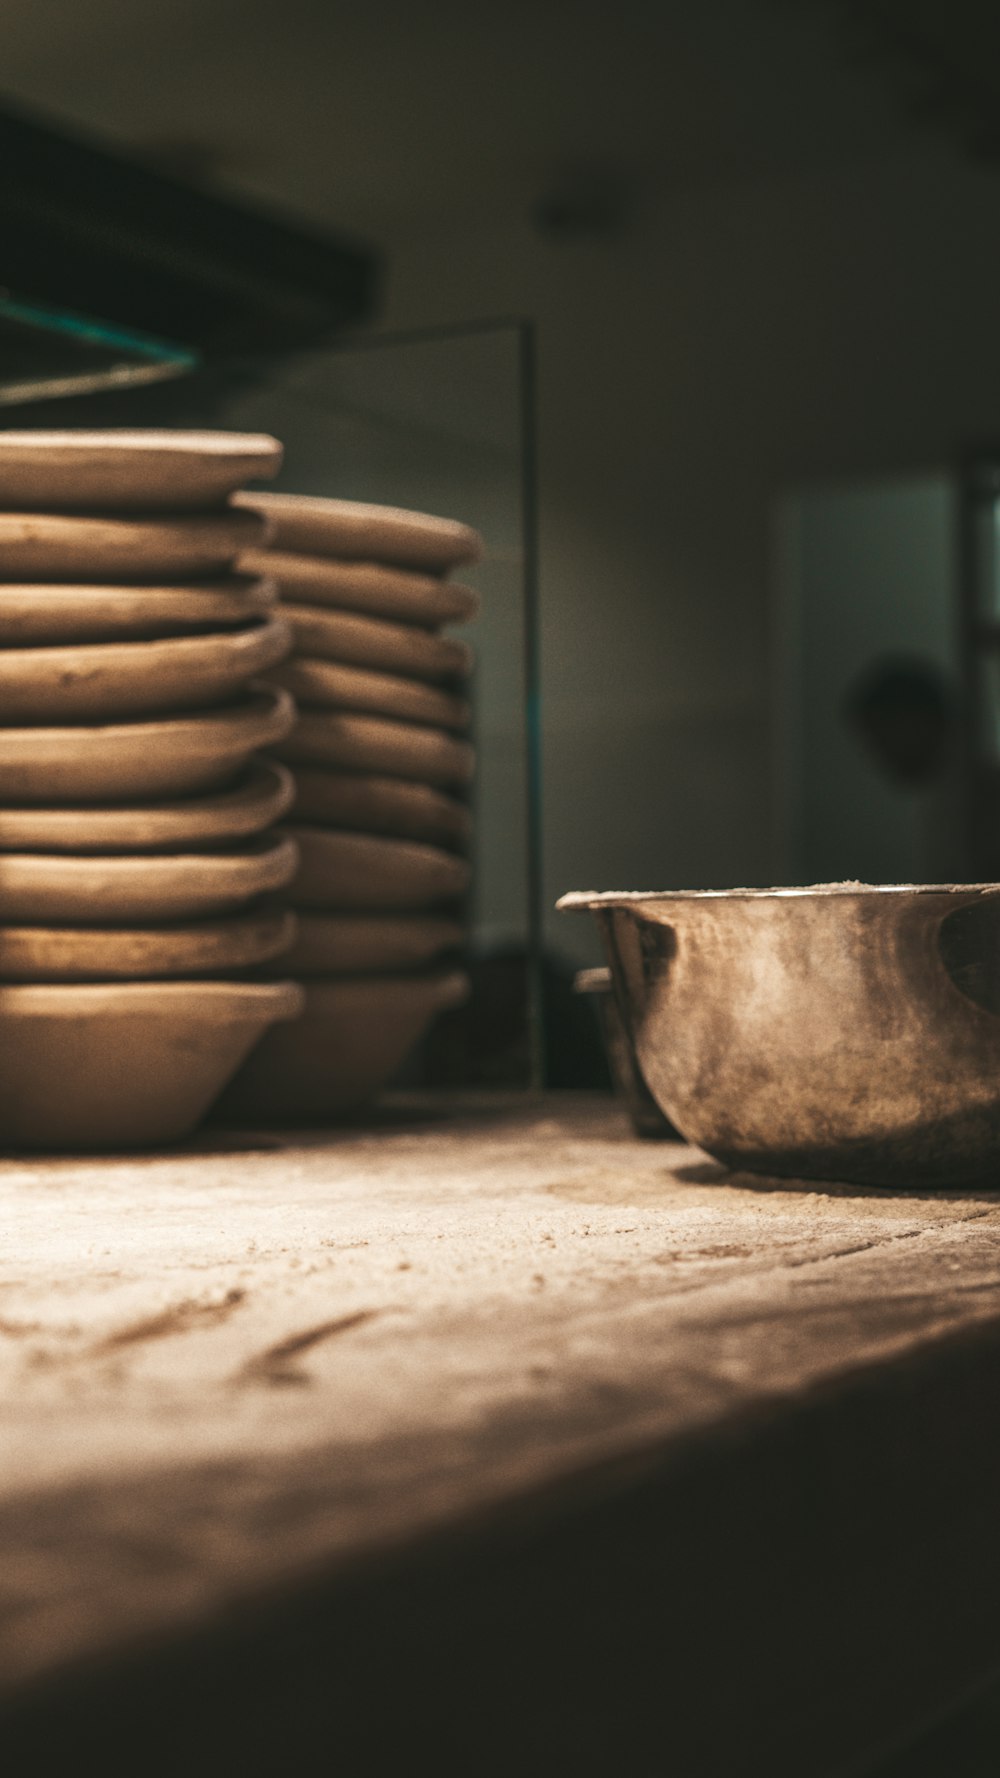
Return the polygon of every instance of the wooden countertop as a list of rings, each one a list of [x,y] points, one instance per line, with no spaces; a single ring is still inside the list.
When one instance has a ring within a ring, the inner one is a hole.
[[[732,1177],[683,1144],[636,1142],[607,1100],[566,1094],[395,1117],[368,1131],[210,1138],[150,1158],[9,1160],[0,1166],[0,1730],[42,1772],[96,1748],[106,1773],[328,1771],[437,1773],[799,1778],[867,1770],[869,1760],[1000,1668],[1000,1538],[1000,1194],[908,1196]]]

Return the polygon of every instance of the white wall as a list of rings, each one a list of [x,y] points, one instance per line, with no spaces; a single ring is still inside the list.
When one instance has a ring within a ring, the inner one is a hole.
[[[959,443],[1000,430],[1000,177],[931,147],[906,159],[777,182],[708,187],[647,205],[618,238],[572,242],[544,239],[522,218],[389,246],[391,273],[385,325],[406,326],[512,313],[534,316],[539,327],[547,899],[571,887],[682,886],[768,881],[774,872],[768,684],[769,525],[772,503],[785,487],[811,477],[901,471],[946,465]],[[553,921],[552,938],[583,955],[589,947],[582,925]]]

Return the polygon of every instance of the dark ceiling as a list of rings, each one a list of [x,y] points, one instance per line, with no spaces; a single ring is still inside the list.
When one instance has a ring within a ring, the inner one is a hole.
[[[842,52],[842,12],[814,0],[534,0],[255,0],[12,0],[5,9],[2,87],[16,100],[88,127],[168,168],[285,206],[313,220],[387,237],[529,212],[562,180],[586,177],[646,192],[790,171],[898,150],[907,127],[883,80],[884,64],[856,67]]]

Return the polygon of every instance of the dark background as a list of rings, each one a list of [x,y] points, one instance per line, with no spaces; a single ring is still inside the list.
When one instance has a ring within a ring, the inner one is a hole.
[[[787,490],[814,482],[947,473],[971,442],[1000,435],[1000,8],[954,0],[852,5],[772,0],[364,0],[11,0],[3,9],[2,87],[6,98],[203,190],[266,207],[295,227],[370,242],[383,267],[371,328],[408,329],[514,314],[538,326],[546,889],[765,882],[780,876],[772,650],[773,510]],[[892,1778],[995,1772],[1000,1742],[986,1706],[891,1768]]]
[[[231,0],[37,0],[4,8],[3,85],[9,97],[214,192],[265,205],[310,231],[366,240],[383,258],[376,328],[459,323],[501,313],[527,316],[538,324],[546,902],[567,888],[760,883],[779,879],[771,617],[775,503],[791,488],[830,478],[874,478],[946,470],[970,441],[1000,434],[1000,235],[1000,63],[996,9],[986,4],[781,4],[779,0],[505,0],[505,4]],[[582,948],[584,924],[563,922],[551,936]]]

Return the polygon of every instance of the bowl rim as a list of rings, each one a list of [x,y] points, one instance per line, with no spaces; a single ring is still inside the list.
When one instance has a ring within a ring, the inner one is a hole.
[[[124,743],[171,738],[242,740],[247,732],[254,733],[263,724],[266,728],[268,742],[278,737],[271,735],[271,726],[280,719],[291,728],[297,712],[293,697],[283,688],[252,678],[235,701],[212,708],[188,711],[166,716],[137,716],[134,720],[104,721],[84,718],[75,724],[19,724],[0,727],[0,744],[29,751],[32,746],[66,748],[92,737]]]
[[[305,603],[311,602],[302,589],[323,590],[335,596],[317,601],[320,609],[369,609],[369,599],[404,598],[408,615],[400,611],[394,621],[427,623],[414,615],[424,607],[433,608],[435,624],[471,622],[482,612],[479,591],[463,582],[445,578],[431,568],[382,561],[372,557],[322,555],[306,549],[274,545],[244,552],[252,567],[273,574],[280,582],[293,584]],[[364,595],[364,604],[342,606],[340,602],[353,581],[355,598]],[[373,606],[372,615],[393,616]]]
[[[94,926],[83,924],[68,926],[57,923],[0,920],[0,945],[12,935],[28,935],[41,946],[50,940],[108,944],[118,941],[130,942],[149,940],[158,945],[175,940],[182,944],[218,937],[224,939],[234,932],[241,937],[258,929],[262,931],[272,928],[282,934],[295,934],[299,919],[292,908],[266,905],[237,910],[228,914],[216,914],[140,925]],[[18,985],[0,980],[0,987]],[[54,983],[48,986],[74,985]]]
[[[282,596],[279,606],[293,624],[318,626],[335,636],[346,628],[355,635],[388,637],[438,656],[454,665],[441,670],[468,678],[476,659],[471,645],[463,639],[398,618],[342,606],[324,606]],[[337,664],[362,667],[364,663],[313,654],[312,659],[331,659]],[[404,669],[374,667],[368,670],[394,672],[401,677],[408,677]],[[309,654],[304,646],[300,653]]]
[[[345,851],[361,852],[373,860],[384,862],[438,863],[443,859],[451,865],[462,866],[466,873],[470,867],[466,857],[432,841],[401,835],[360,831],[298,820],[293,809],[291,818],[284,818],[272,831],[286,834],[302,848],[336,858]],[[329,912],[365,911],[330,908]]]
[[[480,533],[464,521],[419,510],[384,504],[274,490],[237,490],[232,505],[253,509],[276,521],[276,546],[282,520],[316,521],[325,537],[333,540],[328,552],[303,550],[295,553],[327,553],[335,559],[345,559],[337,545],[352,545],[358,529],[367,528],[389,547],[414,535],[437,547],[436,554],[448,566],[481,562],[486,547]]]
[[[683,901],[822,900],[837,898],[941,895],[1000,894],[1000,882],[933,884],[872,884],[847,880],[832,883],[777,887],[746,887],[723,889],[638,891],[574,891],[562,895],[555,904],[556,911],[583,911],[596,908]]]
[[[179,540],[190,540],[196,549],[233,544],[232,556],[237,557],[250,542],[265,541],[269,533],[264,515],[230,504],[208,510],[180,511],[165,509],[105,511],[0,507],[0,530],[16,541],[44,546],[52,541],[81,541],[86,549],[88,541],[101,536],[123,542],[145,543],[152,539],[157,546]],[[18,539],[18,527],[28,527],[29,536]]]
[[[71,827],[83,832],[95,822],[99,825],[111,818],[116,823],[139,819],[161,818],[166,828],[173,822],[195,819],[221,815],[224,821],[230,813],[273,803],[279,805],[269,824],[277,823],[291,807],[295,792],[295,782],[291,769],[267,755],[253,754],[249,756],[245,775],[236,785],[222,790],[169,799],[149,800],[123,804],[37,805],[18,806],[0,801],[0,825],[20,819],[33,820],[57,829]],[[25,853],[49,848],[22,846],[0,850],[0,858],[10,850]],[[178,844],[176,851],[195,843],[194,835]],[[204,835],[199,826],[196,839],[199,846]]]
[[[190,666],[204,660],[226,662],[230,657],[258,653],[261,644],[274,644],[280,638],[291,648],[291,628],[277,609],[248,610],[245,623],[235,627],[159,638],[93,639],[78,643],[34,643],[0,650],[0,682],[7,674],[16,685],[18,667],[27,662],[27,673],[57,670],[65,665],[123,671],[129,668],[161,668]]]
[[[64,984],[0,983],[0,1022],[11,1017],[65,1018],[80,1021],[101,1016],[161,1016],[177,1020],[228,1024],[241,1015],[276,1019],[297,1017],[306,1003],[302,986],[296,981],[260,982],[184,980],[167,982],[75,983]]]
[[[278,583],[273,573],[258,573],[233,568],[214,574],[206,573],[188,581],[118,582],[104,580],[54,581],[4,581],[3,586],[4,601],[9,601],[16,595],[22,596],[25,602],[70,600],[81,605],[91,603],[95,596],[110,597],[123,603],[151,600],[158,601],[209,599],[222,595],[231,598],[246,596],[252,599],[265,598],[269,606],[278,603]],[[51,646],[77,646],[73,644],[52,644]]]
[[[156,851],[67,853],[24,850],[0,854],[0,874],[18,871],[18,865],[40,878],[53,878],[58,882],[95,873],[131,879],[136,876],[155,880],[179,878],[185,881],[202,877],[256,876],[261,867],[287,866],[291,874],[299,857],[299,847],[295,837],[276,824],[254,834],[241,836],[232,843],[222,839],[215,850],[180,845]]]
[[[0,466],[7,459],[17,459],[23,452],[33,456],[37,450],[48,456],[54,452],[72,460],[81,459],[89,463],[97,452],[109,457],[139,453],[163,456],[232,456],[249,459],[277,457],[283,448],[278,439],[268,433],[218,429],[123,428],[114,428],[23,430],[5,429],[0,437]]]
[[[329,675],[348,675],[348,689],[324,690],[309,704],[304,693],[289,685],[292,694],[303,700],[303,707],[319,711],[335,709],[346,714],[365,714],[444,730],[450,734],[456,726],[466,731],[471,723],[472,708],[468,698],[426,681],[414,680],[399,672],[362,666],[296,651],[271,671],[296,675],[301,669],[307,677],[318,669],[320,680]],[[407,696],[411,690],[425,694],[452,712],[452,725],[446,725],[443,716],[437,719],[415,718],[411,715],[399,718],[375,705],[348,703],[353,684],[355,696],[360,692],[383,697]]]

